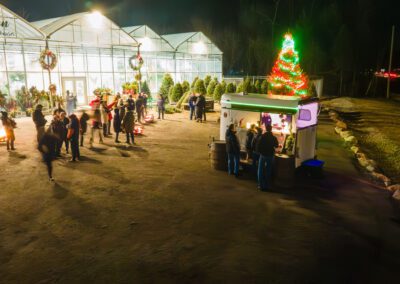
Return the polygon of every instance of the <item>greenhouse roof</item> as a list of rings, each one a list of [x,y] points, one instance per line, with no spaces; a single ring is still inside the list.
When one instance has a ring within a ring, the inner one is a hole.
[[[173,34],[162,35],[162,37],[170,43],[175,49],[179,47],[182,43],[188,40],[197,34],[197,32],[189,32],[185,33],[181,33]]]
[[[93,30],[105,27],[110,28],[112,32],[111,39],[108,33],[99,33],[104,39],[108,38],[111,44],[116,45],[137,45],[138,42],[124,30],[113,22],[112,20],[97,12],[83,12],[56,18],[42,20],[31,23],[42,31],[45,35],[53,40],[70,41],[76,40],[73,30],[67,27],[73,24],[79,25],[83,28],[85,33],[91,34]],[[90,36],[83,36],[77,41],[82,41]],[[57,36],[51,36],[57,34]]]
[[[142,49],[143,47],[146,52],[146,48],[148,52],[149,51],[153,50],[154,52],[154,44],[150,41],[155,39],[162,43],[161,45],[158,45],[158,51],[174,51],[175,49],[171,44],[149,27],[146,25],[136,25],[138,26],[133,26],[121,28],[125,31],[132,37],[142,44]]]
[[[168,43],[174,47],[176,51],[180,51],[180,49],[186,51],[185,48],[191,50],[192,54],[193,53],[214,54],[221,55],[223,54],[221,50],[206,36],[201,32],[189,32],[185,33],[181,33],[162,35],[162,36]],[[185,43],[189,43],[190,47],[186,46],[184,49],[183,47]]]
[[[84,16],[89,14],[91,13],[85,12],[81,13],[79,13],[65,16],[57,18],[55,18],[33,22],[33,24],[38,26],[47,36],[51,36],[54,33],[66,26],[80,19]]]
[[[0,32],[0,38],[5,38],[10,37],[8,38],[29,39],[44,39],[45,35],[36,27],[4,6],[0,4],[0,16],[2,24],[2,28]]]

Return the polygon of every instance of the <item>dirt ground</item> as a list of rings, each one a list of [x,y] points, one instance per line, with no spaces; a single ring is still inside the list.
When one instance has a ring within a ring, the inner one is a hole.
[[[379,166],[384,173],[389,176],[396,183],[400,183],[400,111],[400,102],[391,100],[381,99],[364,99],[343,97],[323,102],[325,106],[338,110],[348,125],[357,137],[360,142],[361,147],[367,154],[371,158],[377,161]]]
[[[35,149],[33,123],[28,119],[18,120],[16,152],[7,152],[3,145],[0,149],[0,283],[398,283],[400,275],[400,232],[398,207],[390,198],[389,193],[366,180],[355,168],[353,158],[333,131],[333,126],[327,117],[322,117],[318,135],[318,157],[326,162],[325,178],[321,180],[299,179],[294,189],[286,190],[277,188],[265,193],[257,191],[255,182],[247,175],[238,180],[223,172],[213,171],[209,165],[207,145],[211,136],[218,136],[217,115],[210,115],[207,124],[197,124],[186,119],[187,113],[166,116],[166,120],[145,127],[145,137],[137,139],[137,146],[128,148],[124,146],[116,147],[110,138],[94,149],[82,148],[83,162],[72,164],[63,159],[55,162],[55,185],[49,182],[39,155]]]

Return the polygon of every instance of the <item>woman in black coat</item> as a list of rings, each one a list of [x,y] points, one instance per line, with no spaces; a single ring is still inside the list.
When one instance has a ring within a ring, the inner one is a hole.
[[[116,133],[115,142],[116,143],[120,143],[119,139],[118,141],[119,134],[121,131],[121,120],[120,109],[119,107],[115,107],[114,109],[114,113],[113,124],[114,132]]]

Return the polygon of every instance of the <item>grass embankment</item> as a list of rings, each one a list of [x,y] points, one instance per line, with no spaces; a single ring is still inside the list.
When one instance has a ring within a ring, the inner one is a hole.
[[[364,152],[371,158],[377,161],[379,166],[385,174],[389,176],[396,183],[400,183],[400,103],[391,100],[377,99],[339,98],[323,102],[324,106],[339,111],[346,122],[356,135]]]

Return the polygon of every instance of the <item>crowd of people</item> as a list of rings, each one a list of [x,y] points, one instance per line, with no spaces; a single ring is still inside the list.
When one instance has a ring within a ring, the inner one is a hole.
[[[80,115],[67,103],[67,112],[60,106],[52,112],[52,119],[46,130],[47,121],[43,113],[43,105],[37,105],[33,113],[32,118],[37,130],[37,135],[38,149],[42,153],[43,159],[47,167],[49,179],[53,182],[52,167],[52,161],[62,156],[63,147],[66,153],[71,155],[70,162],[76,162],[80,160],[80,147],[84,146],[85,137],[90,125],[90,147],[93,147],[96,132],[98,133],[99,143],[104,143],[103,139],[112,137],[111,129],[113,128],[115,135],[115,143],[120,143],[120,134],[125,132],[127,144],[135,144],[135,122],[142,124],[148,112],[147,105],[147,95],[143,93],[135,95],[129,95],[126,100],[118,93],[110,104],[108,101],[109,94],[101,94],[95,93],[95,97],[89,104],[91,108],[90,114],[85,110],[79,111]],[[3,122],[3,126],[12,124],[11,120]],[[13,140],[10,139],[12,148],[14,148]]]
[[[258,187],[259,190],[264,191],[268,190],[272,173],[272,165],[276,149],[279,145],[277,138],[272,133],[272,125],[267,123],[263,125],[263,128],[257,127],[253,124],[248,131],[246,137],[245,146],[248,160],[252,159],[252,170],[257,175]],[[226,145],[226,150],[228,158],[228,174],[234,174],[237,178],[239,175],[239,169],[241,148],[239,140],[236,134],[235,125],[231,124],[228,128],[225,135]]]

